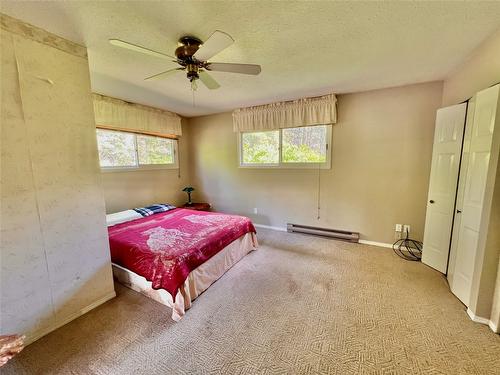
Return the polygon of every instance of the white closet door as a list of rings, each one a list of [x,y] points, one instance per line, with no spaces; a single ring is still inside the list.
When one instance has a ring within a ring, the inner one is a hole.
[[[447,279],[450,286],[452,286],[456,262],[459,232],[462,217],[461,213],[463,210],[463,203],[468,167],[470,151],[470,143],[471,143],[475,104],[476,97],[475,96],[468,101],[467,110],[467,116],[464,135],[460,169],[455,212],[454,217],[450,253],[447,274]]]
[[[423,247],[422,262],[446,274],[450,243],[455,203],[464,128],[467,103],[442,108],[437,111],[429,189]]]
[[[474,118],[470,143],[469,158],[462,207],[460,215],[462,216],[459,224],[455,264],[452,281],[450,286],[453,293],[467,306],[469,305],[472,279],[474,268],[480,229],[481,220],[489,167],[492,142],[499,95],[500,84],[477,93],[474,114]]]

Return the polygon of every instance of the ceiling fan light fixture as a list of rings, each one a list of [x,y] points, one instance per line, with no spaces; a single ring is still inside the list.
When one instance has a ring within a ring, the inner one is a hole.
[[[195,80],[199,78],[198,72],[198,68],[199,69],[197,64],[187,64],[186,66],[187,74],[186,72],[187,77],[191,83]]]

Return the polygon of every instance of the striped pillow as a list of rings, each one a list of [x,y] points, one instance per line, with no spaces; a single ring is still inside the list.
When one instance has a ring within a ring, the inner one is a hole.
[[[143,207],[138,208],[134,208],[134,212],[135,211],[145,217],[158,213],[165,212],[176,208],[175,206],[167,204],[154,204],[154,205]]]

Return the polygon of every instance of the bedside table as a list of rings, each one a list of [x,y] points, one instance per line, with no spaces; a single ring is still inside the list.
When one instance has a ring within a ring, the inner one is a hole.
[[[210,211],[211,207],[212,206],[208,203],[194,203],[190,204],[186,203],[180,208],[183,208],[200,211]]]

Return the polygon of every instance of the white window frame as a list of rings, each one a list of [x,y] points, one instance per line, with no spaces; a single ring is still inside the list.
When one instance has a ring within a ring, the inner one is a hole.
[[[238,132],[237,134],[238,154],[239,168],[254,169],[306,169],[331,169],[331,153],[332,131],[332,124],[324,124],[327,128],[326,141],[326,161],[322,163],[304,163],[282,162],[282,129],[270,130],[260,130],[249,132]],[[279,131],[279,159],[278,163],[243,163],[242,140],[243,133],[266,132],[269,131]]]
[[[97,137],[97,130],[118,132],[121,133],[132,134],[134,137],[134,149],[136,156],[137,165],[133,166],[110,166],[106,167],[100,166],[101,171],[106,173],[111,172],[128,172],[133,171],[154,170],[177,169],[179,168],[178,145],[178,139],[166,138],[173,142],[173,149],[174,163],[162,164],[139,164],[139,159],[137,141],[137,136],[143,135],[151,137],[164,138],[152,135],[140,133],[123,131],[123,130],[102,129],[96,128],[96,139]],[[100,158],[99,161],[100,164]]]

